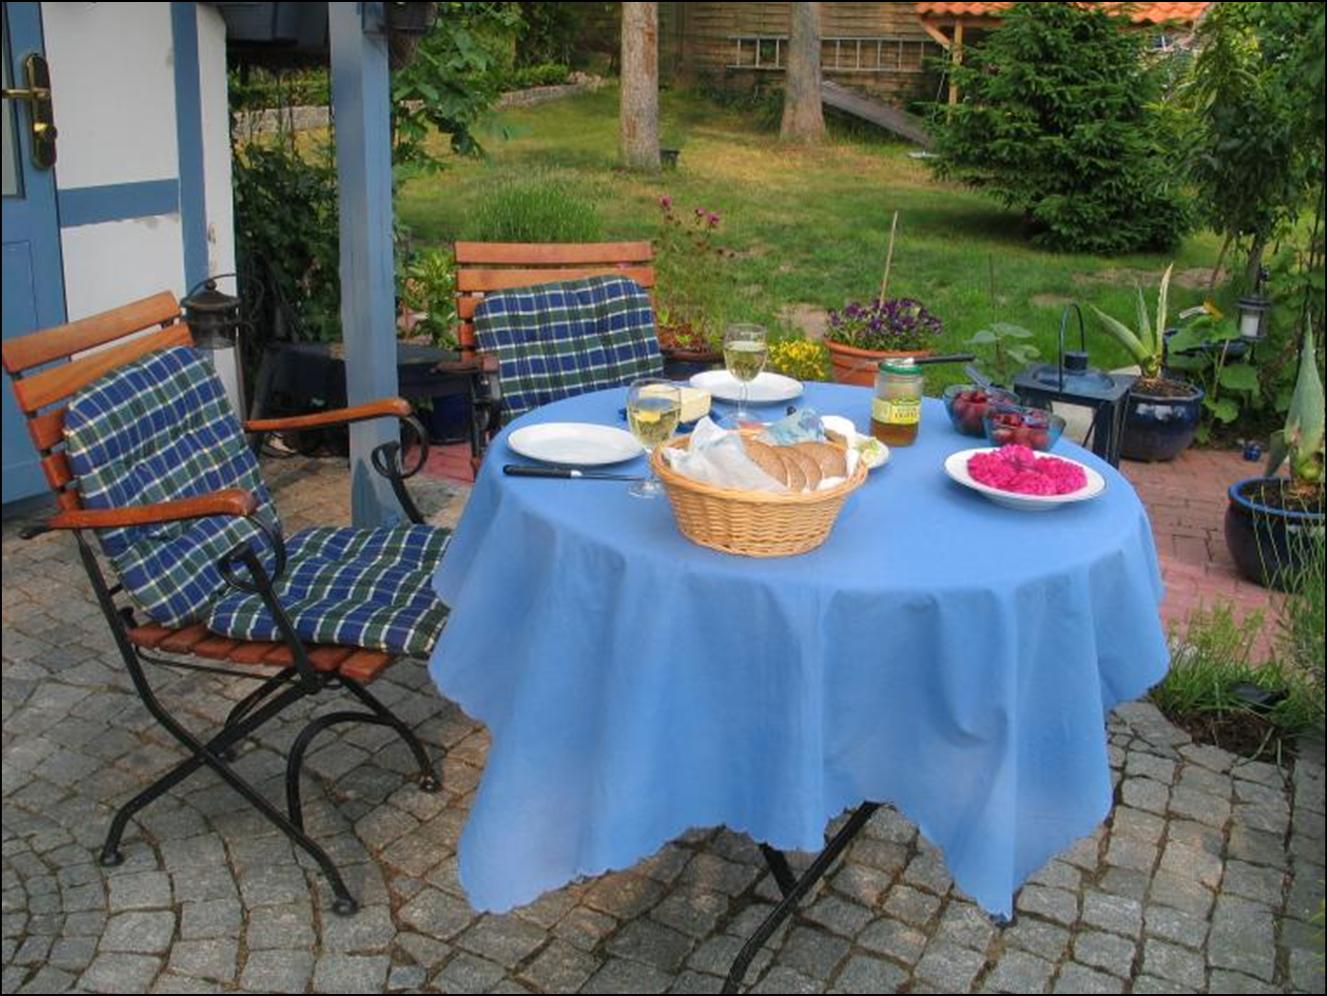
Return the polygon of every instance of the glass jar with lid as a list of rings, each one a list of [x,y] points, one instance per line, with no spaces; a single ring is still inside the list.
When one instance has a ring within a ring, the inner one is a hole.
[[[921,368],[911,356],[881,361],[876,374],[871,420],[872,435],[889,446],[908,446],[915,441],[919,430],[924,379]]]

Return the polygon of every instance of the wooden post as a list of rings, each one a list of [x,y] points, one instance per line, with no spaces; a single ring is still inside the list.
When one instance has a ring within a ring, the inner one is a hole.
[[[398,394],[394,298],[395,294],[392,231],[392,183],[388,49],[382,26],[382,3],[330,3],[329,10],[332,98],[336,127],[336,153],[339,195],[341,311],[348,402],[351,406]],[[374,419],[350,426],[352,521],[357,528],[400,522],[401,511],[386,480],[374,471],[369,460],[374,447],[398,437],[398,423],[393,419]]]
[[[955,25],[953,41],[950,47],[951,65],[956,66],[961,65],[963,61],[963,42],[964,26],[962,21],[958,21]],[[957,104],[959,97],[959,90],[951,72],[948,90],[948,103],[952,105]]]
[[[895,210],[893,214],[887,251],[887,256],[881,284],[880,297],[881,301],[887,300],[887,292],[892,261],[899,212]]]

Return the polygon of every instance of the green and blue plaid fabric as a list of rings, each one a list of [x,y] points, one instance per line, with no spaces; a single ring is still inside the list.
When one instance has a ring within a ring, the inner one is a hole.
[[[485,296],[473,316],[479,350],[498,356],[500,393],[505,412],[510,419],[554,400],[603,388],[624,385],[640,377],[661,375],[663,369],[648,295],[636,282],[626,277],[603,276],[501,291]]]
[[[246,489],[259,499],[257,518],[273,530],[281,528],[277,513],[236,417],[212,368],[194,350],[179,347],[155,352],[108,373],[79,392],[67,407],[65,434],[68,455],[85,508],[102,509],[163,502],[235,487]],[[260,530],[249,519],[219,516],[99,531],[98,540],[126,589],[152,620],[173,627],[200,622],[207,607],[227,585],[216,566],[223,555],[247,541],[271,567],[272,554]]]
[[[281,529],[277,512],[238,422],[210,365],[195,350],[179,347],[151,353],[110,373],[77,393],[67,409],[65,434],[69,457],[86,508],[110,508],[169,501],[232,487],[246,488],[259,499],[258,518],[274,531]],[[287,568],[274,589],[302,639],[410,654],[426,653],[440,630],[447,612],[431,588],[431,578],[451,533],[425,525],[366,530],[318,528],[295,533],[287,543]],[[268,542],[251,518],[219,516],[97,532],[98,539],[125,588],[150,619],[171,628],[201,622],[220,634],[242,639],[276,639],[279,635],[259,596],[230,589],[217,568],[220,558],[242,542],[249,542],[271,570],[274,558]]]
[[[447,611],[432,589],[431,580],[451,533],[426,525],[372,529],[313,528],[296,534],[288,545],[288,569],[276,586],[279,599],[301,637],[309,642],[358,646],[417,655],[427,654],[442,627]],[[206,620],[207,628],[235,639],[274,640],[281,636],[270,614],[259,597],[236,591],[217,600]]]

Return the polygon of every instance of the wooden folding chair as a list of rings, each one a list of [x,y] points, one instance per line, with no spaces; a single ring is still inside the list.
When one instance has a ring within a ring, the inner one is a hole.
[[[417,761],[419,788],[432,793],[440,786],[428,755],[413,731],[365,688],[401,652],[364,644],[389,642],[384,628],[393,617],[361,609],[355,632],[361,643],[317,640],[300,633],[321,626],[310,609],[323,591],[320,562],[310,553],[300,562],[295,547],[312,550],[312,541],[340,544],[426,543],[440,555],[447,533],[421,525],[382,530],[306,530],[287,540],[262,519],[271,502],[215,375],[196,352],[174,295],[164,292],[101,314],[3,342],[3,361],[59,511],[23,535],[27,538],[52,530],[72,531],[94,592],[136,690],[149,712],[191,755],[122,806],[113,819],[99,857],[103,866],[121,863],[120,839],[131,816],[200,768],[210,768],[315,860],[333,888],[335,912],[352,914],[358,907],[328,854],[303,830],[299,770],[312,739],[329,726],[355,721],[387,726],[400,736]],[[117,431],[127,438],[170,430],[167,419],[123,418],[117,429],[115,411],[103,411],[93,420],[85,413],[102,391],[128,390],[139,406],[159,387],[148,376],[166,367],[192,377],[203,397],[217,403],[217,418],[191,432],[226,435],[226,452],[233,455],[236,436],[257,489],[227,485],[127,507],[87,506],[97,475],[79,475],[78,464],[92,459],[80,432]],[[234,617],[266,635],[249,639],[218,634],[199,621],[174,626],[140,618],[145,611],[161,613],[134,585],[163,583],[149,568],[139,577],[123,570],[112,584],[86,534],[95,531],[113,568],[124,567],[107,546],[129,538],[151,554],[150,541],[174,542],[205,532],[218,544],[226,541],[225,529],[243,525],[247,537],[204,566],[222,578],[220,601],[234,600]],[[325,713],[309,722],[293,743],[287,759],[285,813],[262,796],[233,766],[233,746],[291,705],[331,687],[344,687],[363,709]],[[259,684],[236,704],[219,730],[205,738],[182,725],[154,693],[145,664],[241,676]],[[337,411],[243,424],[249,432],[283,431],[384,417],[401,419],[418,435],[420,459],[407,471],[398,441],[385,444],[373,453],[374,468],[389,477],[411,523],[423,523],[403,484],[424,463],[428,438],[402,399],[386,399]],[[446,608],[426,604],[419,624],[440,627]],[[408,577],[419,583],[432,569],[421,563]],[[298,583],[310,601],[290,601]],[[432,642],[429,634],[410,632],[410,640]]]
[[[495,390],[497,358],[478,353],[473,320],[478,305],[487,293],[601,275],[628,276],[650,292],[656,284],[652,245],[647,241],[588,243],[511,243],[458,241],[454,246],[456,265],[456,309],[459,323],[457,335],[462,361],[477,373],[472,409],[485,423],[476,430],[478,440],[491,439],[501,426],[501,404]]]

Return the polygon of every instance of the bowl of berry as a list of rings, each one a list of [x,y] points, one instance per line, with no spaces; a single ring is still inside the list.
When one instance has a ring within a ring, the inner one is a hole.
[[[989,406],[993,404],[1018,405],[1018,396],[1000,389],[969,384],[950,385],[944,392],[943,401],[955,430],[965,435],[980,438],[985,435],[983,420]]]
[[[983,419],[984,434],[993,446],[1020,445],[1039,452],[1049,451],[1061,437],[1066,425],[1065,418],[1048,411],[1011,404],[993,404],[988,407]]]

